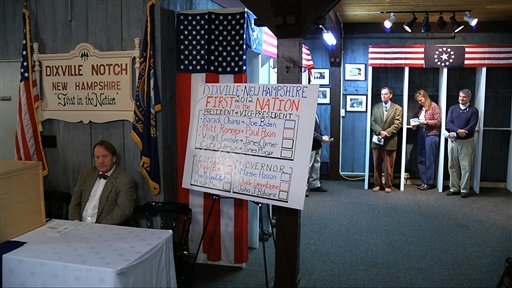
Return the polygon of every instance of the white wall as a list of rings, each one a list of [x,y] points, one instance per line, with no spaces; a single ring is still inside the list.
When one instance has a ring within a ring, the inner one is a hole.
[[[2,60],[0,63],[0,129],[0,159],[7,160],[15,160],[15,138],[16,122],[18,103],[18,92],[20,77],[20,60]],[[7,100],[8,96],[11,100]]]

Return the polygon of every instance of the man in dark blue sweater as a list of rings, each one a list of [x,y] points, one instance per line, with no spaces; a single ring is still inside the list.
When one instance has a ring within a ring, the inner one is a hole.
[[[467,89],[462,89],[459,93],[458,99],[459,103],[450,107],[447,117],[446,124],[446,130],[448,133],[448,166],[450,177],[450,190],[446,196],[456,195],[460,194],[462,198],[468,197],[470,190],[470,179],[473,160],[475,143],[474,138],[475,130],[478,123],[479,113],[477,108],[470,104],[472,93]]]

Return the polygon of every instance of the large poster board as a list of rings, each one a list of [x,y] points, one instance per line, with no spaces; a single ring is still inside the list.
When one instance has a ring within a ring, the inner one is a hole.
[[[183,182],[186,188],[215,194],[298,209],[303,209],[306,188],[318,93],[318,85],[262,84],[200,84],[192,90],[191,115]]]

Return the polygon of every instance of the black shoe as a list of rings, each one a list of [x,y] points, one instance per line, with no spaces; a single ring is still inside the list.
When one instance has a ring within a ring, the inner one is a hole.
[[[327,189],[325,189],[321,186],[320,186],[313,188],[309,189],[309,191],[316,192],[327,192]]]
[[[446,195],[448,196],[459,195],[462,193],[455,191],[449,191],[449,193],[448,191]]]
[[[421,186],[418,188],[418,189],[423,191],[428,190],[435,188],[435,186],[433,185],[429,185],[425,184]]]
[[[421,190],[423,186],[424,188],[425,184],[420,184],[415,186],[417,186],[417,189]]]
[[[469,193],[461,193],[461,198],[467,198],[469,195]]]

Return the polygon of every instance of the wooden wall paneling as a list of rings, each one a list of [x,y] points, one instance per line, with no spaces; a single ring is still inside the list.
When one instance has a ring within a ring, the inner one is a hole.
[[[87,2],[87,11],[92,12],[87,14],[88,16],[87,22],[88,42],[92,44],[99,50],[106,51],[113,51],[120,50],[123,36],[121,17],[121,0],[111,0],[107,1],[99,0],[91,0]]]
[[[341,118],[340,145],[340,173],[349,178],[355,174],[359,175],[364,173],[366,152],[365,149],[360,148],[366,146],[366,128],[367,124],[365,112],[346,112],[346,95],[366,95],[368,101],[368,84],[370,69],[366,68],[366,81],[345,81],[344,78],[345,73],[344,64],[367,64],[368,41],[344,41],[344,50],[343,63],[341,68],[342,94],[343,109],[345,109],[345,116]]]
[[[23,38],[22,27],[22,1],[12,0],[0,1],[0,19],[6,23],[12,23],[12,25],[0,25],[0,59],[5,60],[20,59],[22,36]],[[10,45],[7,43],[13,43]]]
[[[137,0],[139,1],[127,0],[121,2],[121,12],[120,16],[122,36],[120,50],[132,50],[135,48],[134,43],[134,39],[138,37],[142,41],[144,34],[146,19],[146,7],[147,1]],[[158,5],[155,6],[155,18],[159,20],[159,12]],[[157,44],[157,55],[160,60],[160,45]],[[156,21],[156,32],[158,36],[159,27],[158,21]],[[156,37],[156,40],[159,41],[160,37]],[[157,60],[157,64],[161,63]]]
[[[43,135],[48,136],[56,137],[56,147],[44,147],[45,154],[48,166],[48,174],[44,179],[45,190],[52,190],[72,193],[73,188],[77,181],[81,169],[88,166],[93,165],[90,137],[90,126],[82,123],[70,123],[58,120],[48,119],[43,122]]]
[[[78,5],[82,2],[62,1],[39,1],[31,1],[29,5],[32,17],[32,26],[31,24],[33,42],[40,42],[40,51],[42,54],[59,53],[66,53],[75,48],[78,43],[74,43],[73,40],[78,38],[82,35],[84,35],[83,31],[85,26],[83,22],[80,24],[79,19],[69,22],[69,3],[75,3],[75,9],[85,9],[83,5]],[[73,26],[77,26],[82,29],[73,31]],[[73,13],[78,15],[78,10]]]

